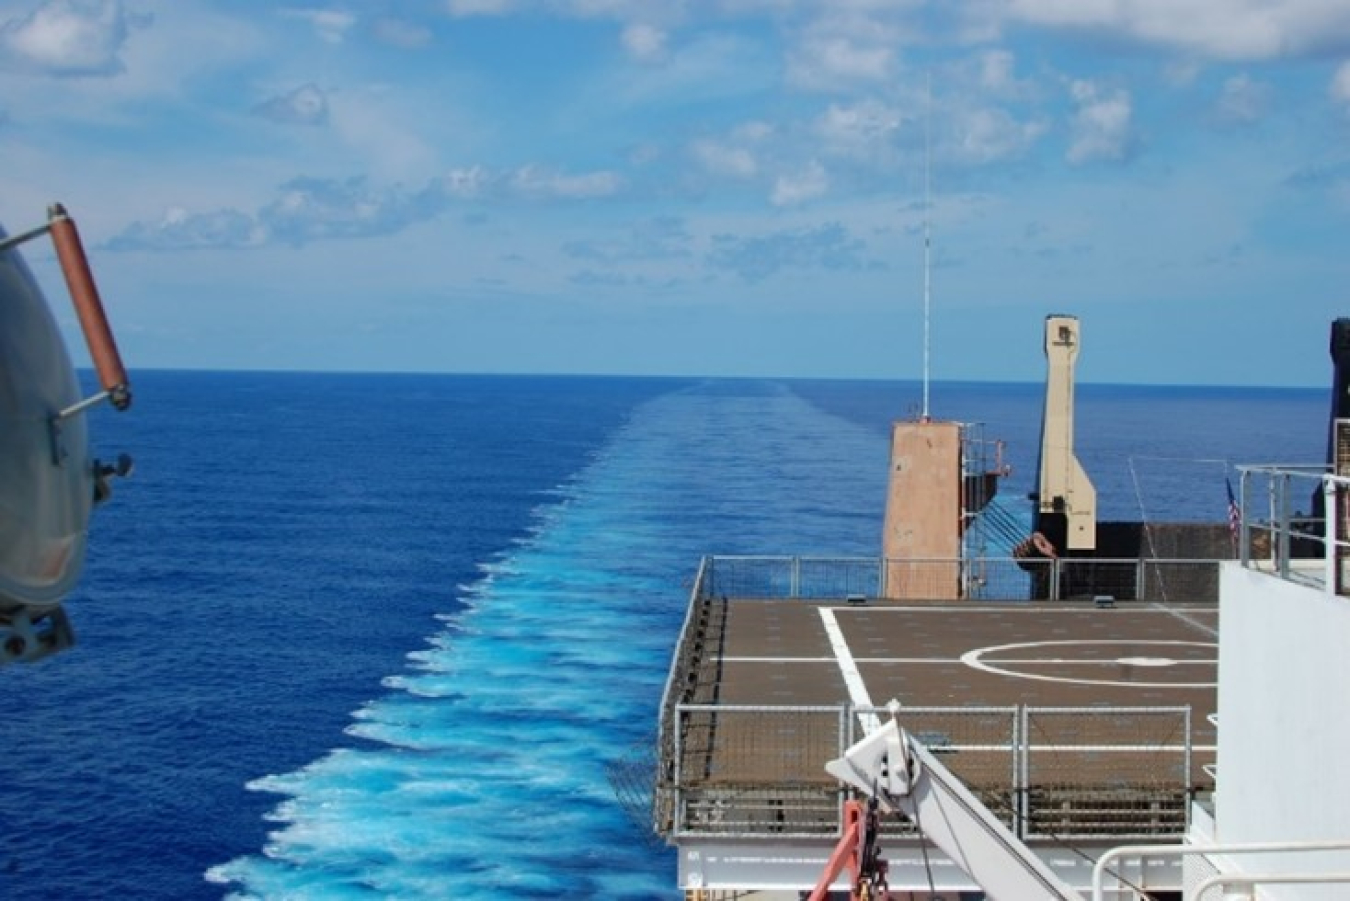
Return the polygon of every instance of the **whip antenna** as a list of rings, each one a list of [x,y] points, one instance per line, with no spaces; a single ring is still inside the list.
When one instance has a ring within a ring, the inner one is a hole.
[[[931,276],[931,158],[930,135],[931,103],[931,73],[927,73],[926,79],[924,136],[925,156],[924,185],[924,253],[923,264],[924,276],[923,299],[923,362],[922,385],[922,419],[927,422],[930,418],[930,360]]]

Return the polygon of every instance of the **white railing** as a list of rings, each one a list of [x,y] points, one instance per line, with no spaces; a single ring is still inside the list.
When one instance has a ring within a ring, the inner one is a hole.
[[[1319,587],[1331,593],[1346,594],[1350,586],[1346,565],[1350,558],[1350,478],[1333,475],[1324,467],[1270,466],[1240,466],[1240,530],[1237,540],[1242,566],[1266,572],[1288,581]]]
[[[1287,842],[1211,844],[1171,844],[1129,845],[1112,848],[1103,854],[1094,865],[1092,881],[1092,901],[1104,901],[1106,891],[1116,891],[1104,884],[1114,862],[1132,858],[1141,861],[1152,858],[1218,855],[1227,856],[1250,854],[1294,853],[1316,851],[1350,850],[1350,840]],[[1259,876],[1236,873],[1227,875],[1221,874],[1208,878],[1197,887],[1191,898],[1202,898],[1204,889],[1223,884],[1250,884],[1291,880],[1303,882],[1340,882],[1340,874],[1300,874]]]
[[[1129,558],[1100,558],[1026,559],[989,557],[985,559],[775,556],[722,556],[705,558],[697,591],[701,597],[859,601],[888,597],[1009,601],[1076,597],[1194,603],[1217,603],[1218,560]]]
[[[1194,746],[1190,707],[970,707],[904,707],[900,715],[906,729],[949,767],[1015,835],[1022,839],[1108,840],[1181,838],[1189,827],[1190,804],[1197,790],[1191,767],[1195,751],[1212,752],[1212,746]],[[659,830],[676,839],[713,835],[738,838],[837,837],[843,827],[840,788],[825,772],[823,763],[839,755],[859,737],[859,719],[881,714],[881,708],[846,705],[788,706],[678,704],[665,733],[671,737],[663,752]]]

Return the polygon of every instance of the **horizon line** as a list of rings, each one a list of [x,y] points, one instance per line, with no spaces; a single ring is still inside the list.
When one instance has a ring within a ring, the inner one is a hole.
[[[921,384],[920,377],[840,376],[766,374],[617,373],[607,372],[419,370],[383,369],[324,369],[253,367],[140,366],[129,370],[130,381],[134,384],[136,372],[171,373],[289,375],[400,376],[433,376],[495,378],[619,379],[760,381]],[[1327,385],[1195,382],[1141,382],[1080,380],[1075,383],[1080,387],[1200,388],[1242,390],[1330,390]],[[934,384],[969,385],[1044,386],[1044,381],[1017,378],[999,379],[941,378],[932,380]],[[95,375],[91,366],[74,366],[80,375]]]

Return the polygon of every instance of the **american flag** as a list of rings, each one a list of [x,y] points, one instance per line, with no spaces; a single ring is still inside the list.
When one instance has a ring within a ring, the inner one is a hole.
[[[1230,478],[1225,477],[1228,503],[1228,520],[1233,542],[1235,547],[1239,540],[1242,518],[1240,507],[1236,500]]]

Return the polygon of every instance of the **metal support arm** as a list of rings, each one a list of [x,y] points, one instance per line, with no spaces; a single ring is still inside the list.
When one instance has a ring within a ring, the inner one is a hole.
[[[996,901],[1036,901],[1040,899],[1082,901],[1082,896],[1058,877],[1036,854],[1021,843],[941,762],[891,720],[848,749],[842,757],[828,763],[825,770],[867,795],[876,797],[884,809],[899,811],[912,820],[924,835]]]

